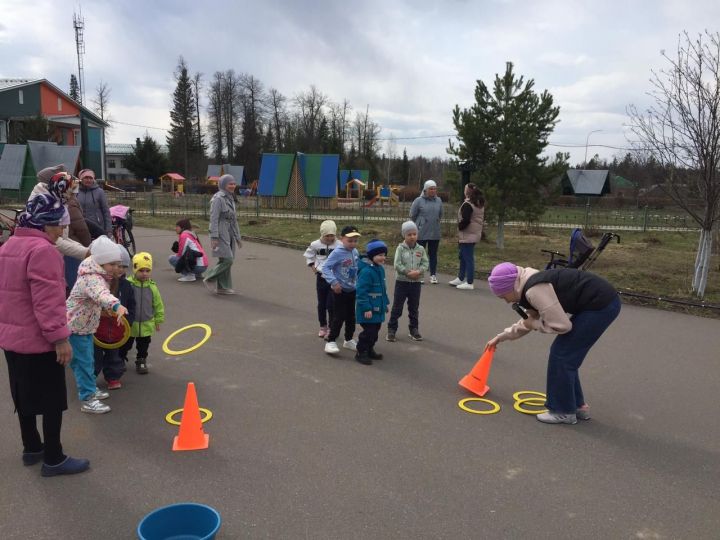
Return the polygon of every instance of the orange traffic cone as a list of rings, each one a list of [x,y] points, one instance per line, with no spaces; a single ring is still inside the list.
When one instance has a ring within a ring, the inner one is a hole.
[[[494,347],[485,350],[469,374],[464,377],[459,381],[459,385],[473,393],[483,397],[490,389],[487,382],[495,350]]]
[[[209,435],[203,432],[200,412],[195,387],[193,382],[189,382],[187,388],[178,436],[174,438],[172,451],[193,450],[206,449],[209,445]]]

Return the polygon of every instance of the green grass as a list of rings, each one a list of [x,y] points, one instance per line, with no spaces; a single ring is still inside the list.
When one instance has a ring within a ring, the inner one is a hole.
[[[620,245],[614,242],[608,245],[592,267],[592,271],[607,278],[620,290],[652,296],[694,301],[690,288],[692,281],[698,233],[692,232],[622,232]],[[498,250],[495,245],[495,228],[487,228],[487,240],[476,245],[476,273],[483,279],[495,264],[507,260],[522,265],[543,269],[548,259],[541,249],[555,250],[567,254],[570,230],[505,228],[505,250]],[[319,235],[319,221],[261,218],[241,218],[240,227],[243,235],[303,249]],[[394,252],[394,248],[401,240],[399,223],[372,222],[356,224],[362,233],[361,246],[374,237],[383,239],[390,247],[390,257]],[[438,265],[442,273],[454,274],[458,267],[456,236],[454,227],[446,226],[443,232]],[[704,301],[711,304],[720,304],[720,258],[714,255]],[[177,217],[154,217],[136,215],[137,225],[172,230]],[[662,302],[633,300],[625,297],[629,301],[654,305],[667,309],[686,311],[688,308]],[[688,312],[707,316],[720,317],[720,310],[692,309]],[[200,219],[192,219],[197,231],[207,231],[208,221]],[[596,236],[590,239],[595,243],[600,239]]]

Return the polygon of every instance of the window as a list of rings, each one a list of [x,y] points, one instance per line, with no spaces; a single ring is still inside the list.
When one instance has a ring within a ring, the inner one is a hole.
[[[119,159],[118,162],[118,168],[123,168],[123,163],[121,159]]]
[[[116,161],[113,159],[109,159],[108,162],[108,168],[115,169],[116,167]]]
[[[19,90],[19,95],[18,93],[19,99],[19,104],[24,104],[24,97],[23,90]]]
[[[57,99],[57,105],[58,111],[62,111],[62,101],[61,97],[58,96]]]

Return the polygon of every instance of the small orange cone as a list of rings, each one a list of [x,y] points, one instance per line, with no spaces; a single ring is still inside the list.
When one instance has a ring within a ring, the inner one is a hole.
[[[195,387],[193,382],[189,382],[187,388],[178,436],[174,438],[172,450],[177,451],[206,449],[209,445],[209,435],[203,432],[200,412]]]
[[[490,389],[487,383],[488,376],[490,371],[495,350],[495,348],[487,348],[478,360],[469,374],[462,378],[459,382],[460,386],[481,397],[485,395]]]

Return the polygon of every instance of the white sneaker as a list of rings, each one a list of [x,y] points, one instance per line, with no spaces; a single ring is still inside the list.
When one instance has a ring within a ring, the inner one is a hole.
[[[102,400],[107,399],[110,395],[109,393],[99,389],[95,389],[97,390],[92,394],[88,400],[96,399],[97,400]]]
[[[452,280],[447,283],[452,286],[457,286],[465,282],[464,281],[458,278],[456,278]]]
[[[438,284],[438,280],[436,276],[437,275],[431,275],[430,279],[430,283],[433,284]]]
[[[180,277],[177,281],[182,282],[192,282],[196,281],[196,276],[193,274],[188,274],[190,275],[185,275]]]
[[[343,344],[343,348],[348,349],[354,351],[356,351],[357,344],[356,340],[352,339],[348,341],[346,339]]]
[[[324,352],[328,354],[336,354],[340,352],[340,351],[336,343],[337,342],[331,341],[333,342],[327,342],[324,349]]]
[[[81,402],[81,412],[93,414],[102,414],[110,412],[111,408],[109,406],[102,403],[96,399],[91,398]]]
[[[474,284],[470,284],[465,282],[460,284],[457,287],[458,290],[474,290]]]

